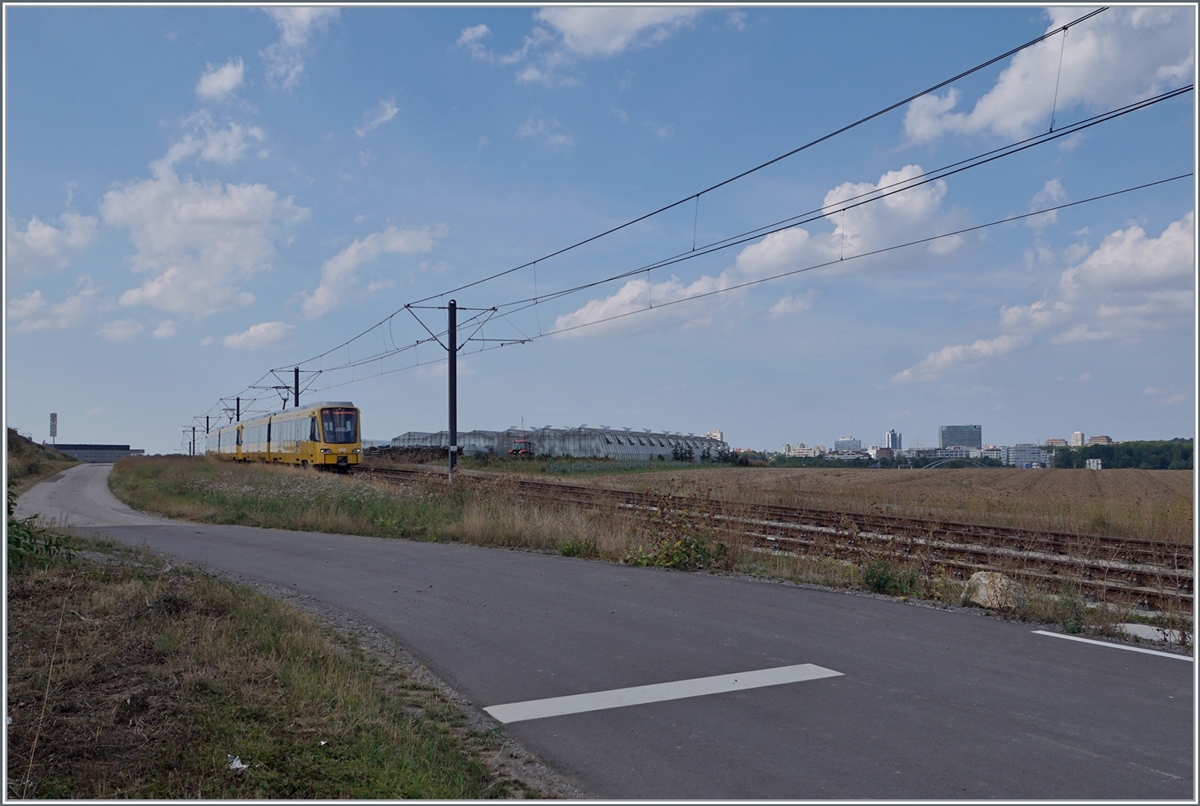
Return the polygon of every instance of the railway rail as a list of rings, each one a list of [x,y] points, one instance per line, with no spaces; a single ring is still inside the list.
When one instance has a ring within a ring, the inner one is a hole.
[[[940,570],[963,577],[980,570],[998,571],[1043,586],[1076,585],[1082,593],[1099,600],[1126,603],[1192,617],[1194,596],[1194,546],[1160,541],[963,523],[952,521],[732,502],[557,483],[457,471],[456,480],[479,485],[503,485],[517,496],[590,506],[607,505],[630,511],[685,511],[707,521],[712,528],[762,550],[823,556],[851,560],[885,556],[901,558],[928,571]],[[445,477],[443,472],[360,466],[356,473],[400,484]]]

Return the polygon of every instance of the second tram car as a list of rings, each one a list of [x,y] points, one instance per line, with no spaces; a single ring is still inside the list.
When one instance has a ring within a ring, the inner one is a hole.
[[[359,411],[351,402],[322,402],[305,407],[292,409],[227,425],[209,432],[205,453],[222,458],[243,461],[262,461],[340,470],[346,470],[360,462],[362,448]]]

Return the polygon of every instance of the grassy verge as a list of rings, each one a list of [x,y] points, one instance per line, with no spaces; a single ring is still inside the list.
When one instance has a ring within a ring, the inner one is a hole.
[[[850,551],[833,539],[801,555],[763,550],[711,529],[702,500],[696,511],[632,512],[609,506],[584,506],[518,498],[510,480],[500,476],[490,486],[462,485],[449,490],[443,480],[401,488],[360,478],[348,478],[267,466],[239,466],[198,458],[128,459],[119,464],[110,480],[114,492],[133,507],[194,520],[391,537],[407,537],[532,550],[645,566],[740,573],[795,582],[868,591],[951,606],[960,604],[967,580],[946,573],[921,557],[920,548],[897,540],[883,545],[866,540]],[[1119,622],[1146,620],[1127,608],[1105,607],[1086,602],[1068,583],[1052,590],[1030,590],[1003,616],[1058,624],[1067,631],[1115,636]],[[1167,616],[1173,627],[1181,621]]]
[[[45,479],[80,462],[50,447],[36,444],[19,435],[14,429],[7,428],[6,467],[9,488],[14,490],[18,495]]]
[[[136,508],[170,517],[205,522],[336,533],[415,538],[428,538],[462,515],[463,496],[443,495],[431,481],[429,490],[418,489],[399,496],[383,485],[359,478],[281,467],[240,465],[202,457],[175,457],[126,458],[116,465],[108,483],[115,495]]]
[[[87,555],[8,571],[8,798],[373,798],[466,799],[539,795],[513,779],[490,771],[482,758],[497,749],[497,735],[468,730],[456,709],[437,691],[389,670],[306,615],[275,599],[213,579],[189,568],[171,568],[155,558],[110,546],[99,556],[93,544]],[[230,768],[234,758],[245,768]]]

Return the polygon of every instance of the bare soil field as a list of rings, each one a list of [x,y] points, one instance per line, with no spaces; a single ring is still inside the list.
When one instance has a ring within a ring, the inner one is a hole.
[[[850,513],[874,513],[1112,536],[1156,539],[1187,543],[1193,540],[1193,472],[1127,469],[1094,471],[1075,469],[940,469],[932,470],[789,468],[729,468],[721,467],[628,476],[574,478],[570,482],[743,502],[837,510]]]

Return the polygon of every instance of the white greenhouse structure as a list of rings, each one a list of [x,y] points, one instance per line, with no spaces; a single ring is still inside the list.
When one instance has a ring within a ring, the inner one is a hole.
[[[715,460],[720,453],[731,450],[725,441],[711,437],[686,434],[609,428],[604,426],[593,428],[583,425],[575,428],[559,428],[547,427],[532,429],[509,428],[503,431],[469,431],[457,433],[460,452],[465,455],[506,455],[513,449],[527,450],[534,455],[646,460],[673,458],[678,448],[686,453],[690,449],[694,459],[700,459],[705,451]],[[449,431],[434,432],[408,432],[392,439],[392,448],[411,448],[430,447],[447,449],[449,445]]]

